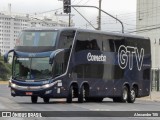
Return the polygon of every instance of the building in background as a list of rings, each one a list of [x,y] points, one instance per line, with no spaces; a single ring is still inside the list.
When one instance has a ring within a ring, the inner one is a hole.
[[[11,10],[11,4],[8,4],[8,11],[2,12],[0,12],[0,54],[3,55],[9,50],[14,48],[16,40],[21,30],[22,30],[28,27],[67,27],[68,25],[68,21],[59,20],[54,18],[55,17],[38,16],[38,18],[34,16],[31,16],[28,14],[12,13]],[[71,26],[74,26],[74,24],[72,21]]]
[[[160,68],[160,0],[137,0],[137,11],[136,28],[137,34],[140,35],[148,37],[151,39],[151,43],[152,67],[152,72],[153,86],[155,86],[157,90],[158,88],[159,90]]]
[[[29,18],[21,16],[13,16],[8,14],[0,13],[0,51],[2,55],[9,50],[13,48],[14,48],[14,46],[16,39],[18,36],[19,32],[25,28],[30,26],[28,22],[29,20]]]

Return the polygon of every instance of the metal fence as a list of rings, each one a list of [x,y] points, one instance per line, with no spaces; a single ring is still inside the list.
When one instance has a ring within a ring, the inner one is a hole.
[[[152,82],[151,85],[152,86],[151,90],[154,91],[159,91],[160,89],[160,69],[158,68],[152,68],[151,74],[151,78]]]

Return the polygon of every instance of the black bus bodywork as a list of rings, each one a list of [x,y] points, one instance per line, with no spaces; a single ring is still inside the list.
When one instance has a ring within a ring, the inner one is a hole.
[[[12,73],[12,78],[9,85],[11,89],[11,96],[31,96],[31,101],[36,104],[38,96],[39,97],[43,98],[45,103],[49,102],[49,98],[66,98],[68,103],[72,102],[72,98],[78,98],[78,102],[89,101],[95,101],[100,102],[106,97],[113,98],[113,102],[126,102],[133,103],[137,97],[149,96],[150,92],[150,86],[151,56],[150,40],[147,38],[131,35],[108,33],[100,31],[87,30],[72,28],[58,28],[54,29],[48,28],[34,28],[23,30],[17,42],[17,46],[12,50],[5,54],[4,59],[7,62],[9,52],[13,52]]]

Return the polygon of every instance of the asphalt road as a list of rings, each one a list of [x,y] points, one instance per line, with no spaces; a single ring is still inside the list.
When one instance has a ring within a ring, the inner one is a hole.
[[[70,104],[65,102],[65,99],[52,99],[51,98],[50,103],[46,104],[42,102],[44,101],[40,98],[38,99],[38,103],[36,104],[32,104],[30,98],[31,97],[13,97],[10,95],[10,91],[7,85],[0,85],[0,111],[98,111],[96,112],[101,111],[160,111],[160,102],[144,101],[140,100],[136,100],[136,102],[132,104],[126,103],[116,103],[112,102],[112,100],[107,98],[102,101],[104,102],[100,103],[90,102],[89,104],[88,102],[82,103],[77,103],[77,102],[76,98],[73,103]],[[101,117],[82,117],[84,118],[78,117],[57,117],[53,120],[57,119],[58,120],[66,119],[73,120],[97,120],[108,120],[106,119],[113,120],[147,120],[160,120],[160,117],[146,117],[148,118],[139,117],[133,118],[135,117],[122,117],[124,118],[116,117],[111,117],[107,118]],[[0,118],[0,120],[21,120],[22,118],[4,118]],[[54,118],[32,118],[32,120],[45,120],[52,119]],[[24,118],[22,119],[27,119],[29,118]]]

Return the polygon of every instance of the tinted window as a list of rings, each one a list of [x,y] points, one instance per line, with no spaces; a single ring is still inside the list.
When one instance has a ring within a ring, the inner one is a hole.
[[[101,50],[102,52],[102,44],[103,36],[100,34],[90,33],[90,38],[89,39],[91,47],[91,50]]]
[[[88,33],[78,33],[77,36],[76,41],[75,50],[76,52],[84,50],[91,49],[91,47],[89,43],[89,38],[90,34]]]
[[[111,50],[110,46],[109,41],[111,38],[109,36],[105,35],[103,35],[102,38],[103,38],[102,41],[102,47],[103,51],[110,52]]]
[[[38,31],[34,30],[35,31],[23,31],[20,36],[16,41],[16,46],[55,46],[55,44],[57,36],[57,31],[50,31],[46,30],[40,31],[42,30]]]
[[[57,34],[57,32],[41,32],[40,31],[39,36],[38,46],[49,46],[54,45],[56,40]]]
[[[18,43],[15,43],[21,46],[33,46],[34,44],[34,42],[36,34],[35,32],[22,32],[21,36],[19,37],[21,38],[16,41]]]
[[[109,40],[109,44],[111,52],[115,52],[116,51],[115,47],[115,43],[114,40],[110,39],[112,40]]]
[[[80,78],[101,78],[102,80],[103,76],[103,72],[104,68],[103,66],[105,65],[101,64],[93,64],[95,65],[91,64],[79,64],[81,65],[77,65],[74,69],[74,73],[77,73],[77,77]]]
[[[75,33],[75,31],[65,31],[61,33],[59,43],[58,49],[59,47],[59,49],[64,48],[69,48],[67,49],[71,48],[73,41]]]
[[[143,72],[143,80],[150,80],[150,69],[145,69]]]
[[[102,50],[102,39],[103,39],[102,35],[93,33],[79,33],[76,40],[76,49],[75,47],[76,52],[84,50]]]
[[[113,66],[115,65],[109,64],[82,64],[75,66],[75,67],[73,71],[75,73],[77,73],[77,77],[80,78],[96,78],[108,80],[121,79],[123,79],[124,74],[124,70],[123,70],[117,65]]]
[[[125,39],[121,37],[114,37],[115,50],[117,53],[118,51],[118,50],[121,45],[125,45]]]

